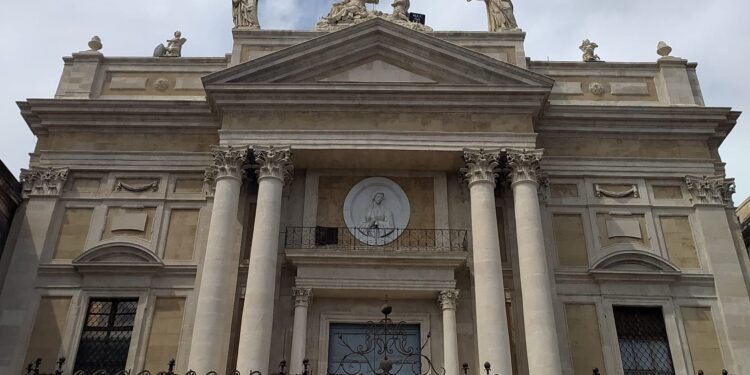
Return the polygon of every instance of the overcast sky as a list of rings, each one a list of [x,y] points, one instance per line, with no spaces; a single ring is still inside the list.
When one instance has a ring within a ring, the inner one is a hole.
[[[28,165],[28,153],[34,150],[35,139],[20,116],[15,102],[27,98],[48,98],[53,96],[62,70],[62,57],[87,48],[86,44],[92,35],[100,35],[104,45],[103,53],[108,56],[150,56],[156,44],[164,41],[178,28],[188,40],[183,52],[183,56],[222,56],[231,51],[231,0],[132,0],[122,1],[100,0],[0,0],[0,52],[0,78],[2,85],[0,92],[0,158],[15,173]],[[580,60],[579,46],[582,39],[589,38],[601,46],[597,52],[604,59],[610,61],[656,61],[656,43],[663,39],[675,49],[673,54],[699,63],[698,72],[707,106],[732,106],[737,110],[750,110],[750,95],[747,63],[750,59],[750,0],[515,0],[516,18],[527,35],[525,48],[528,56],[536,60]],[[436,30],[487,30],[485,9],[481,1],[449,0],[411,0],[411,11],[426,14],[428,24]],[[263,28],[308,30],[327,12],[334,0],[260,0],[260,18]],[[720,150],[729,176],[737,179],[738,190],[735,200],[739,205],[750,193],[750,167],[746,152],[750,145],[750,112],[742,118]],[[390,11],[390,0],[382,0],[377,9]]]

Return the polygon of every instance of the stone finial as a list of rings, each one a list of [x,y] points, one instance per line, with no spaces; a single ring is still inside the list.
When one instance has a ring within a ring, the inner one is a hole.
[[[309,288],[293,287],[292,290],[292,297],[294,298],[295,306],[307,307],[311,304],[313,295],[313,291]]]
[[[544,151],[540,149],[534,150],[527,150],[509,149],[507,152],[507,162],[510,169],[510,176],[513,184],[524,182],[532,182],[539,185],[539,179],[544,176],[539,173],[540,163]]]
[[[585,62],[595,62],[601,60],[599,56],[595,53],[595,49],[599,47],[596,43],[592,42],[588,39],[584,39],[579,49],[583,52],[582,59]]]
[[[256,164],[253,165],[259,180],[266,178],[277,178],[284,182],[290,182],[293,176],[294,170],[291,159],[292,155],[290,147],[259,146],[253,148]]]
[[[175,31],[173,38],[167,40],[167,45],[161,44],[157,45],[152,56],[157,57],[181,57],[181,51],[184,44],[186,43],[187,39],[182,37],[181,31]]]
[[[657,47],[657,54],[663,58],[668,57],[669,57],[672,52],[672,48],[665,42],[663,41],[659,41]]]
[[[454,310],[457,308],[459,295],[460,291],[458,290],[445,290],[440,292],[438,298],[438,302],[440,306],[443,310],[450,309]]]
[[[91,40],[88,42],[88,46],[90,49],[90,51],[98,52],[99,51],[103,48],[103,45],[99,36],[93,36]]]
[[[69,168],[53,168],[40,168],[22,169],[20,178],[25,199],[32,196],[58,196],[62,192],[64,184],[67,180],[69,172]]]
[[[480,149],[476,150],[470,149],[464,149],[464,158],[466,166],[460,170],[469,186],[477,182],[489,182],[494,185],[499,174],[499,169],[498,169],[501,151],[499,150],[490,150]]]
[[[223,178],[233,178],[240,179],[244,177],[244,168],[248,161],[248,156],[249,150],[246,148],[237,149],[230,146],[228,147],[214,147],[211,151],[213,159],[212,164],[206,169],[204,177],[207,182],[211,183]]]
[[[735,180],[717,176],[713,177],[705,176],[701,177],[695,176],[686,176],[685,179],[688,191],[690,192],[693,202],[697,204],[720,204],[729,207],[733,207],[732,197],[736,190]]]

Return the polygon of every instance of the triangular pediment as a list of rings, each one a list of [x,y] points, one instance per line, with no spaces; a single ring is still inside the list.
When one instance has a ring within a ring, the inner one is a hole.
[[[208,94],[214,89],[233,87],[240,85],[283,84],[312,85],[366,84],[475,86],[480,87],[502,87],[525,89],[551,90],[553,79],[492,58],[427,34],[411,30],[382,19],[376,19],[334,32],[207,76],[204,81]]]

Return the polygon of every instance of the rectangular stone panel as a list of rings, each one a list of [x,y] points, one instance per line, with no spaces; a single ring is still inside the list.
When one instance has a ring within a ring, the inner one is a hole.
[[[684,199],[683,195],[682,190],[680,186],[660,186],[656,185],[652,187],[655,199]]]
[[[607,220],[606,223],[607,233],[609,238],[624,237],[642,239],[643,237],[639,223],[636,218],[620,217],[614,217]]]
[[[151,239],[153,228],[154,217],[156,209],[152,207],[144,208],[109,207],[105,227],[102,239],[108,239],[117,236],[133,236],[149,240]]]
[[[172,209],[170,216],[167,238],[165,248],[164,259],[169,260],[178,260],[185,261],[193,259],[197,230],[200,210],[196,209]]]
[[[93,208],[67,208],[64,213],[62,226],[60,232],[53,257],[54,259],[67,260],[71,260],[76,258],[83,252],[90,225],[93,212]]]
[[[595,305],[591,304],[566,304],[565,309],[567,326],[568,342],[573,368],[573,374],[590,374],[594,368],[599,368],[602,375],[606,375],[603,356],[601,339],[599,328],[598,318]]]
[[[176,179],[173,192],[178,194],[201,193],[203,192],[203,188],[204,182],[202,179]]]
[[[610,82],[611,91],[612,95],[649,95],[649,85],[645,82]]]
[[[552,90],[553,95],[554,94],[581,95],[583,94],[582,87],[582,82],[556,82]]]
[[[721,374],[725,367],[719,341],[710,308],[698,307],[682,307],[681,311],[694,371],[696,374],[699,370],[703,370],[705,374]]]
[[[575,184],[550,184],[550,193],[552,198],[575,198],[579,197],[578,186]]]
[[[178,353],[181,336],[185,302],[185,298],[168,298],[158,297],[156,301],[154,308],[153,318],[147,346],[144,368],[154,373],[165,370],[168,363],[171,359],[176,359]]]
[[[74,178],[70,190],[71,192],[82,193],[95,193],[99,191],[101,183],[101,178]]]
[[[149,77],[112,77],[110,83],[109,88],[115,90],[142,90],[146,89],[146,85]]]
[[[588,260],[586,241],[583,224],[583,217],[579,214],[553,214],[553,226],[558,258],[560,266],[578,266],[585,267],[589,265]]]
[[[650,247],[648,240],[649,236],[646,227],[646,222],[645,215],[639,214],[629,215],[623,214],[597,213],[597,224],[600,240],[603,247],[621,243],[632,244],[639,244],[645,247]]]
[[[26,352],[24,364],[30,363],[38,358],[42,358],[45,362],[47,368],[52,369],[51,365],[61,355],[62,341],[67,325],[67,319],[71,301],[71,297],[42,297],[40,301],[31,335],[30,342]]]
[[[670,261],[681,268],[696,269],[700,268],[700,264],[690,222],[688,216],[661,216],[660,220],[665,243]]]

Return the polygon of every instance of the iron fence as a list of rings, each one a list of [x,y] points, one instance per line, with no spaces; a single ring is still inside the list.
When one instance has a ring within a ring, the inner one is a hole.
[[[464,252],[469,250],[469,230],[429,229],[378,229],[387,234],[379,237],[373,236],[358,235],[359,228],[313,227],[287,227],[284,236],[285,249],[294,249],[365,250],[412,251],[443,251]]]

